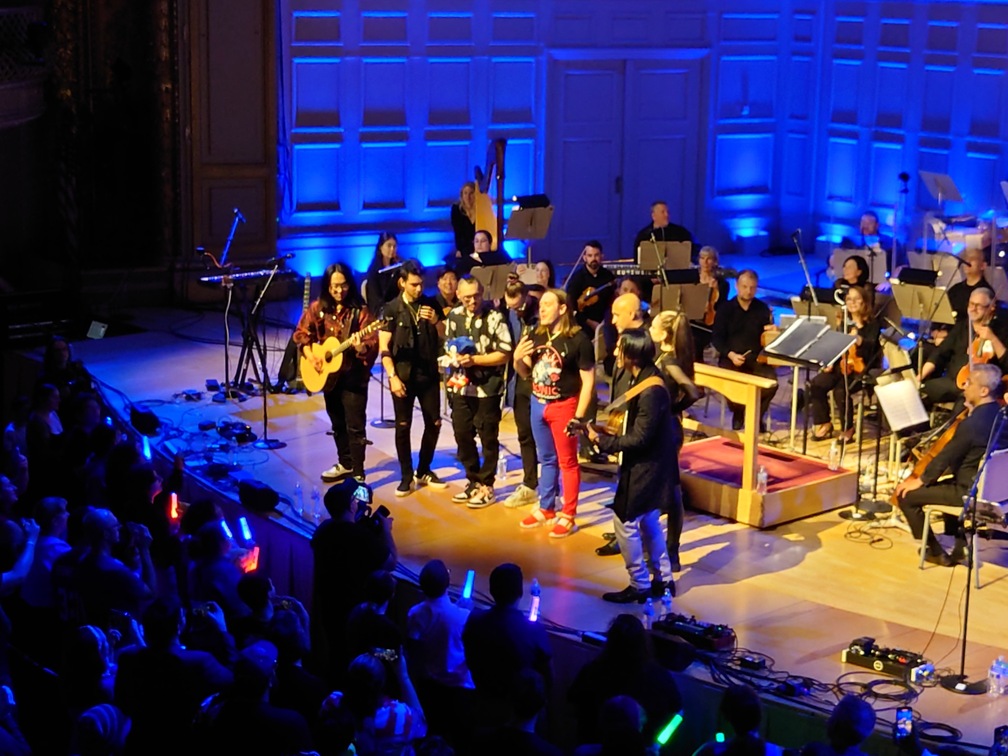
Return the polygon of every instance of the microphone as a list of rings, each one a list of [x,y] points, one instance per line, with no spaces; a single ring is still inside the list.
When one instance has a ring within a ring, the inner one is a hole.
[[[246,223],[246,219],[241,212],[236,206],[233,210],[234,214],[240,223]]]
[[[291,252],[283,255],[279,255],[270,260],[266,264],[267,266],[274,265],[278,264],[287,260],[293,259],[295,257],[295,253]]]
[[[799,228],[794,231],[791,236],[793,242],[797,244],[799,243],[801,235],[801,229]]]
[[[384,268],[380,268],[378,272],[381,274],[395,270],[401,267],[404,263],[401,261],[385,267]]]
[[[650,240],[652,243],[656,243],[656,239],[653,229],[652,232],[650,234]]]

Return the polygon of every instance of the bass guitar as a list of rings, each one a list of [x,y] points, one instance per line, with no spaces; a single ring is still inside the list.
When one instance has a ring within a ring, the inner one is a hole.
[[[312,356],[321,360],[322,364],[321,370],[316,370],[313,359],[306,357],[302,354],[299,361],[300,377],[306,389],[312,393],[324,391],[331,380],[333,380],[343,367],[343,353],[352,347],[353,337],[358,336],[363,339],[380,329],[385,321],[375,320],[342,342],[335,337],[329,337],[323,342],[310,344]]]

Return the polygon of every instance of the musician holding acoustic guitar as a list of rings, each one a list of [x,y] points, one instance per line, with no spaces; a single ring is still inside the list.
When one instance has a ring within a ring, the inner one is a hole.
[[[326,410],[331,422],[338,458],[337,463],[320,474],[323,481],[332,482],[348,475],[363,481],[365,474],[364,462],[367,395],[371,368],[377,356],[377,330],[381,322],[374,320],[368,308],[362,301],[351,269],[343,263],[333,263],[327,267],[323,275],[324,287],[318,299],[312,302],[304,312],[294,332],[293,338],[300,351],[302,379],[309,391],[323,391]]]

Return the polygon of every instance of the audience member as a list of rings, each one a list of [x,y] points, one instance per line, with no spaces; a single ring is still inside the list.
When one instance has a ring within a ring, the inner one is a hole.
[[[605,701],[600,710],[599,737],[597,742],[579,746],[574,752],[574,756],[655,756],[654,742],[645,735],[647,720],[643,707],[630,696],[620,695]]]
[[[764,756],[782,756],[784,750],[779,746],[762,740],[760,734],[762,718],[762,704],[756,691],[748,685],[736,684],[728,687],[723,694],[719,710],[720,714],[731,726],[734,737],[723,742],[711,741],[704,744],[694,752],[694,756],[719,756],[740,751],[750,752],[754,750]]]
[[[395,622],[385,615],[395,592],[396,580],[389,571],[379,571],[367,577],[365,584],[364,601],[350,612],[346,625],[344,650],[348,656],[347,663],[361,654],[377,649],[397,650],[403,645],[402,634]]]
[[[367,486],[351,479],[346,479],[329,488],[323,500],[331,518],[319,526],[312,539],[314,566],[312,644],[313,654],[330,683],[340,680],[346,666],[341,667],[339,650],[344,643],[346,622],[351,610],[364,600],[363,587],[367,576],[380,569],[392,570],[397,562],[397,553],[392,533],[392,518],[377,514],[371,518],[363,516],[372,494]]]
[[[848,694],[837,703],[827,722],[827,738],[828,744],[836,756],[864,756],[865,752],[859,747],[873,732],[876,721],[876,715],[871,705],[862,698]]]
[[[303,668],[303,661],[309,650],[307,627],[292,610],[280,608],[272,615],[268,630],[269,639],[277,647],[278,655],[274,686],[271,691],[270,701],[273,705],[299,712],[311,726],[316,722],[322,703],[331,690],[322,678]]]
[[[615,696],[630,696],[642,706],[647,715],[646,734],[651,738],[682,706],[682,699],[672,673],[655,661],[648,635],[639,619],[635,615],[621,614],[614,619],[608,631],[606,642],[598,656],[580,670],[568,691],[568,700],[575,706],[578,725],[578,743],[599,743],[603,704]]]
[[[536,726],[547,702],[545,684],[541,674],[530,668],[526,668],[516,676],[511,693],[512,720],[503,726],[489,731],[478,738],[476,751],[484,756],[511,756],[516,753],[525,756],[561,756],[563,751],[536,733]]]
[[[488,587],[495,603],[488,610],[471,614],[466,623],[462,635],[467,664],[476,688],[477,724],[486,727],[499,726],[509,721],[512,685],[518,674],[525,669],[533,669],[542,675],[548,690],[552,685],[552,653],[547,633],[539,623],[530,623],[517,606],[523,595],[523,576],[520,566],[510,563],[498,565],[491,573]]]
[[[131,723],[128,717],[114,705],[106,703],[92,707],[80,715],[76,724],[73,753],[77,756],[120,756],[125,753],[126,739],[130,731]]]
[[[127,741],[129,754],[182,753],[191,746],[191,723],[200,704],[206,697],[231,685],[234,679],[231,672],[222,666],[208,653],[183,647],[179,639],[185,623],[185,615],[176,600],[158,598],[143,613],[143,625],[146,647],[136,646],[125,649],[119,656],[115,687],[115,703],[132,719],[133,725]],[[223,615],[218,607],[214,614],[223,628]]]
[[[189,582],[190,600],[195,603],[214,601],[222,608],[229,625],[250,613],[249,609],[239,596],[237,590],[238,582],[244,574],[232,558],[231,552],[234,544],[228,537],[219,521],[211,521],[200,527],[195,540],[195,553],[191,550],[193,561],[190,567]]]

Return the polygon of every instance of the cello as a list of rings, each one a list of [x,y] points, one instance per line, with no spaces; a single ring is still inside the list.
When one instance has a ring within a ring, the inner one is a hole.
[[[904,479],[920,478],[927,467],[952,439],[962,421],[967,417],[969,412],[968,408],[964,408],[950,422],[948,426],[925,453],[918,459],[909,475]],[[895,490],[891,497],[890,502],[894,508],[898,507],[900,501]]]

